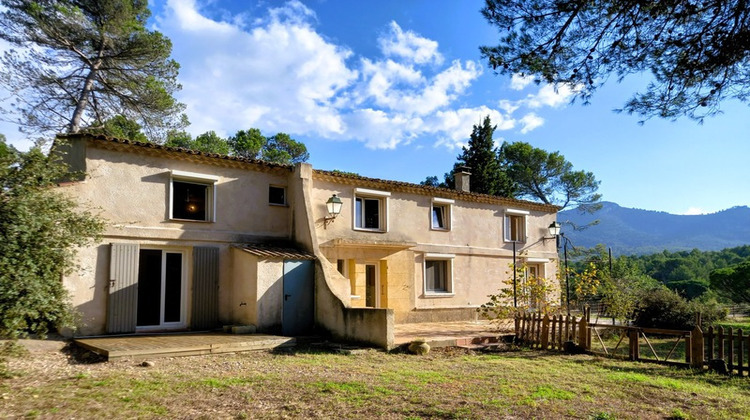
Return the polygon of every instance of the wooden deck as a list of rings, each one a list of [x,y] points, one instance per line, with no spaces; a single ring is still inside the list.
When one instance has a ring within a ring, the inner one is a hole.
[[[184,334],[140,335],[112,337],[80,338],[74,340],[77,345],[103,356],[110,360],[125,358],[151,358],[200,355],[263,350],[294,346],[296,342],[295,338],[258,334],[237,335],[233,334],[211,333],[186,333]]]

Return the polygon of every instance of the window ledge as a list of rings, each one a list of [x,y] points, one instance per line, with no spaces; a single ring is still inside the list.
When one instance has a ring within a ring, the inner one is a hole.
[[[445,298],[454,297],[456,293],[448,292],[428,292],[424,293],[424,298]]]
[[[185,222],[196,223],[215,223],[214,221],[206,220],[199,220],[187,219],[169,218],[171,219],[167,219],[171,222],[177,222],[181,223]]]
[[[353,299],[361,299],[361,296],[357,295],[351,295],[350,298]]]
[[[433,231],[445,232],[449,232],[452,230],[449,228],[443,228],[431,227],[432,232]]]
[[[385,230],[375,229],[360,228],[354,227],[353,230],[362,232],[381,233],[386,233],[386,231]]]
[[[276,207],[289,207],[289,204],[270,203],[269,203],[269,206]]]

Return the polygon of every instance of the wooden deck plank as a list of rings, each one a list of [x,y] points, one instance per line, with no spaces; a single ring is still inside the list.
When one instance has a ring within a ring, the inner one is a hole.
[[[168,357],[265,350],[281,347],[295,346],[296,342],[294,338],[261,334],[241,335],[236,335],[216,333],[192,333],[190,334],[179,334],[140,336],[135,335],[131,336],[84,338],[75,339],[76,343],[82,347],[106,357],[110,360],[131,357]]]

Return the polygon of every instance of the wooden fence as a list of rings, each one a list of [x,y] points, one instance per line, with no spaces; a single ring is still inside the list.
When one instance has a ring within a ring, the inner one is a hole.
[[[649,361],[702,368],[707,366],[718,371],[741,376],[750,375],[750,335],[743,335],[742,330],[737,330],[709,327],[705,333],[698,327],[691,331],[645,328],[621,325],[599,324],[590,322],[590,313],[587,309],[581,317],[531,313],[515,314],[515,333],[517,342],[535,348],[557,351],[573,352],[577,351],[625,358],[631,360]],[[608,341],[602,337],[606,331],[617,337]],[[617,354],[621,344],[623,353],[627,342],[627,354]],[[646,347],[645,354],[642,354],[642,347]]]

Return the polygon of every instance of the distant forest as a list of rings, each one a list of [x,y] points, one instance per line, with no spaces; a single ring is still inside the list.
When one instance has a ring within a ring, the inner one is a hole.
[[[726,303],[750,303],[741,291],[747,290],[750,294],[750,280],[747,269],[750,265],[750,244],[718,251],[702,251],[698,250],[673,252],[667,251],[646,255],[612,257],[611,265],[608,250],[602,245],[593,248],[569,250],[571,273],[571,282],[575,282],[583,272],[594,267],[605,277],[619,278],[628,277],[639,277],[659,283],[677,292],[687,299],[717,300]],[[740,289],[740,295],[733,289]]]

